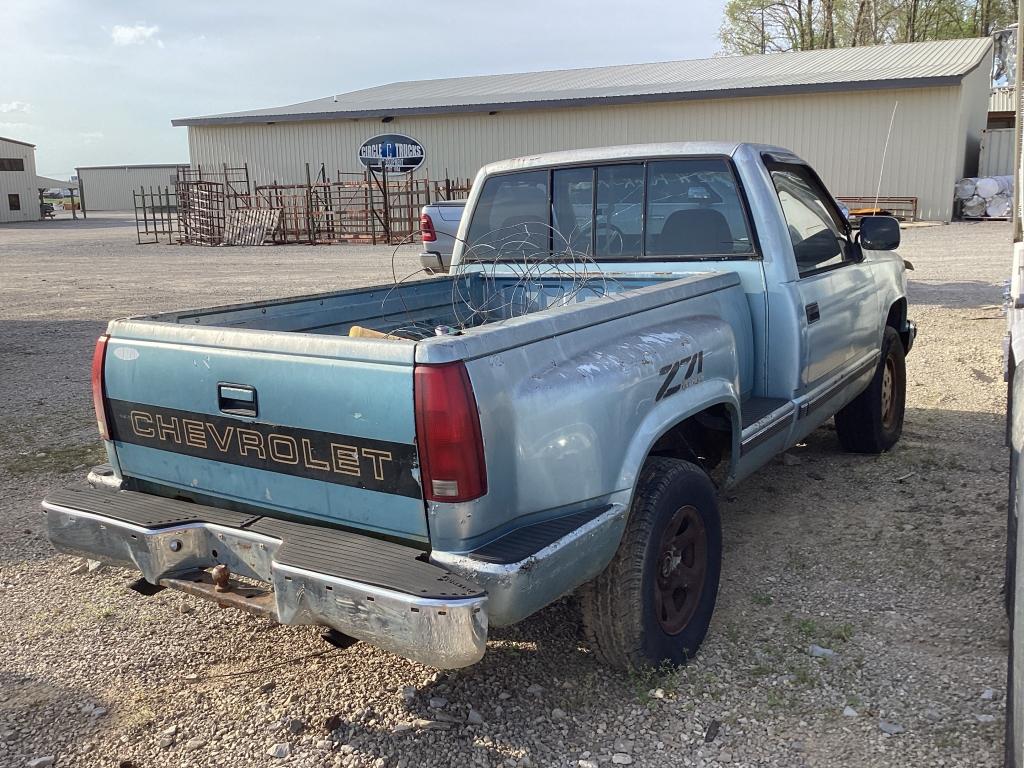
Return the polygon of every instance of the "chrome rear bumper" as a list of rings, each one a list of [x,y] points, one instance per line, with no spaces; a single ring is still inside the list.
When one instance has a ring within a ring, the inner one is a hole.
[[[229,526],[200,522],[157,528],[150,528],[44,500],[43,505],[50,540],[57,550],[139,570],[150,584],[168,586],[241,607],[270,616],[281,623],[323,625],[418,662],[441,668],[458,668],[478,662],[484,654],[488,630],[486,593],[470,598],[430,599],[276,562],[275,553],[282,543],[280,539]],[[220,599],[201,586],[202,578],[187,579],[221,563],[233,573],[269,585],[271,591],[263,593],[264,600],[250,600],[246,593]],[[191,582],[198,586],[186,589]]]
[[[914,344],[918,330],[915,321],[906,321],[906,329],[900,332],[901,338],[903,342],[905,354],[909,354]]]
[[[432,273],[444,273],[448,271],[448,267],[445,263],[444,258],[440,252],[432,251],[424,251],[420,253],[420,261],[424,268]],[[450,258],[450,254],[447,256]]]

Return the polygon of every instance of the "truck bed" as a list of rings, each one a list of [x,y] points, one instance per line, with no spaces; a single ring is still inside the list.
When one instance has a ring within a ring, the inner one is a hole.
[[[479,271],[396,285],[375,287],[202,309],[164,313],[135,319],[152,322],[279,332],[346,336],[355,325],[415,340],[432,337],[437,326],[446,326],[465,331],[492,323],[633,291],[669,280],[667,276],[579,276],[554,270],[545,278],[524,280],[515,275],[487,275]]]
[[[736,273],[609,276],[582,281],[553,269],[545,279],[524,281],[514,274],[465,273],[410,283],[126,319],[112,322],[104,369],[104,389],[112,431],[111,460],[130,489],[203,503],[215,503],[343,526],[427,548],[441,531],[430,529],[419,470],[413,378],[416,366],[465,362],[475,388],[491,366],[503,367],[505,394],[481,392],[491,412],[519,386],[525,399],[550,380],[550,367],[561,354],[582,384],[603,381],[596,373],[606,369],[615,381],[635,374],[649,350],[688,343],[686,329],[708,328],[708,317],[736,330],[741,385],[748,390],[752,380],[749,317]],[[395,338],[349,337],[355,325],[390,334]],[[483,532],[453,547],[477,548],[489,539]],[[496,433],[484,441],[496,451],[502,443]],[[509,532],[495,521],[494,537]],[[505,482],[504,473],[494,472],[492,483]],[[598,397],[615,396],[607,387]],[[438,326],[454,329],[435,335]]]

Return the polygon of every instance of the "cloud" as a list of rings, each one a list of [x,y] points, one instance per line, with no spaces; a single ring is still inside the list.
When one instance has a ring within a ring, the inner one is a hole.
[[[87,144],[92,144],[104,139],[104,133],[97,131],[91,132],[81,132],[77,134],[82,143]]]
[[[111,37],[114,44],[118,46],[142,45],[152,40],[160,47],[164,45],[156,36],[160,29],[156,25],[148,26],[143,23],[138,23],[132,26],[116,25],[112,28]]]
[[[5,113],[18,112],[26,114],[31,113],[31,104],[20,101],[10,101],[12,102],[0,103],[0,113]]]

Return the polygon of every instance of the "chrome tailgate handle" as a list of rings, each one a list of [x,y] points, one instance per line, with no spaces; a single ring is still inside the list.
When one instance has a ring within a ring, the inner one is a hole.
[[[218,395],[218,406],[220,411],[227,414],[239,416],[256,417],[258,413],[257,394],[255,388],[247,385],[224,383],[219,383],[217,391]]]

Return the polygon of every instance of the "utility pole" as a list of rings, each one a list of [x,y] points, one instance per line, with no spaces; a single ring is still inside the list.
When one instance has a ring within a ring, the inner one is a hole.
[[[760,8],[760,51],[762,55],[766,53],[765,22],[765,3],[762,1]]]

